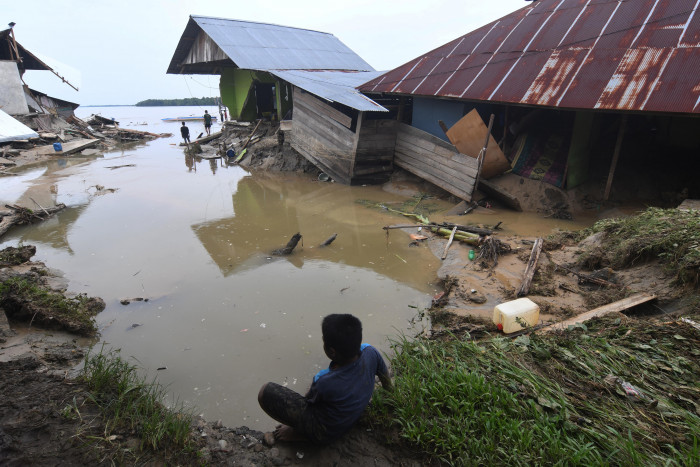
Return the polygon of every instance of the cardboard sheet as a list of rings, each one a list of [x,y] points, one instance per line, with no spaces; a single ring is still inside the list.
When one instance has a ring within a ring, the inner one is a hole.
[[[476,158],[483,146],[487,131],[487,127],[476,110],[476,108],[463,117],[446,132],[448,138],[453,145],[458,149],[460,153]],[[482,166],[480,178],[487,179],[503,173],[511,168],[509,162],[498,145],[495,139],[491,137],[488,144],[486,154]]]

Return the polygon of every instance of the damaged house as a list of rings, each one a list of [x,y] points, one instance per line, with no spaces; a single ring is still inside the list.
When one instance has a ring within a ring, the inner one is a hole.
[[[357,91],[356,87],[380,75],[367,63],[332,34],[304,29],[254,22],[198,16],[191,16],[167,70],[168,74],[212,74],[220,76],[220,91],[222,103],[228,108],[232,119],[250,121],[260,118],[292,121],[291,146],[332,178],[344,184],[362,184],[386,180],[393,169],[394,120],[376,120],[367,116],[380,114],[395,115],[386,107]]]
[[[55,98],[31,88],[24,83],[23,75],[28,70],[37,70],[50,71],[67,84],[77,90],[72,84],[67,81],[48,65],[17,42],[15,38],[13,28],[14,24],[10,22],[10,28],[0,31],[0,108],[2,123],[0,141],[20,140],[39,136],[30,127],[48,131],[52,129],[52,116],[67,118],[74,115],[73,112],[79,105],[75,103]]]
[[[700,16],[698,0],[539,0],[502,18],[466,34],[360,86],[359,90],[376,100],[391,98],[400,100],[394,163],[456,194],[455,181],[470,179],[474,164],[461,164],[454,152],[466,140],[472,140],[472,147],[482,146],[485,123],[494,114],[492,135],[498,144],[490,141],[484,168],[491,157],[494,168],[482,178],[490,178],[508,170],[523,177],[541,180],[565,190],[590,181],[598,185],[601,199],[616,198],[616,186],[624,185],[629,195],[639,198],[661,200],[671,192],[669,203],[687,197],[700,197],[700,184],[696,181],[700,163]],[[445,148],[445,154],[430,155],[436,147]],[[417,155],[407,153],[418,144],[422,149]],[[477,156],[473,148],[467,156]]]

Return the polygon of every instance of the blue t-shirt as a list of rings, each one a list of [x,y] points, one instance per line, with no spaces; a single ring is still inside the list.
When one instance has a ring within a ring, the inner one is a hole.
[[[338,369],[324,369],[315,376],[307,397],[309,405],[318,421],[326,427],[326,434],[329,439],[334,439],[346,433],[360,417],[371,399],[375,384],[375,376],[383,374],[388,376],[388,371],[385,363],[380,353],[373,347],[368,344],[362,344],[359,358],[355,361]]]

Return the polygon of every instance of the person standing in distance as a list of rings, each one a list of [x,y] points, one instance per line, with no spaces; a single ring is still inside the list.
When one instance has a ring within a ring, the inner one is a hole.
[[[205,110],[205,113],[203,117],[204,119],[204,124],[207,135],[210,136],[211,132],[212,118],[210,114],[209,114],[207,110]]]
[[[186,125],[184,121],[183,121],[180,129],[181,131],[181,135],[183,139],[187,146],[189,146],[190,140],[190,136],[189,129]]]

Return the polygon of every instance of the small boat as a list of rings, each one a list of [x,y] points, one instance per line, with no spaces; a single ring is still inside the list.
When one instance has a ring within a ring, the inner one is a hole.
[[[203,121],[205,117],[201,116],[189,116],[185,117],[180,117],[164,118],[160,120],[167,122],[182,121]],[[211,119],[215,122],[218,118],[212,115]]]

